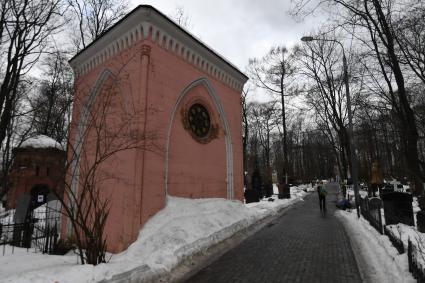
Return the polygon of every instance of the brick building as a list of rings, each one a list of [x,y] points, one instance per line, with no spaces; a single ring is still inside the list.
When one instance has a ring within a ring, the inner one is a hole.
[[[118,121],[126,119],[134,113],[143,113],[131,127],[136,131],[155,135],[155,150],[133,149],[119,153],[102,164],[102,171],[109,177],[102,180],[102,194],[110,199],[111,207],[105,230],[110,252],[120,252],[135,241],[140,229],[148,219],[165,206],[167,196],[198,198],[216,197],[243,200],[243,168],[241,102],[241,91],[247,78],[244,74],[209,47],[194,37],[153,7],[144,5],[137,7],[100,37],[70,60],[76,79],[76,88],[70,137],[70,142],[76,150],[76,155],[88,157],[74,159],[70,170],[72,191],[78,194],[84,169],[82,163],[93,157],[96,150],[96,142],[87,142],[84,137],[95,135],[88,128],[88,118],[95,116],[92,111],[108,99],[112,109],[106,119],[109,132],[125,129],[126,125],[120,126]],[[62,233],[70,233],[69,225],[63,222]]]
[[[47,195],[55,188],[59,194],[63,192],[63,183],[65,163],[65,152],[61,149],[61,145],[49,137],[43,136],[38,136],[27,140],[19,147],[13,150],[14,160],[8,178],[7,208],[15,208],[19,197],[25,194],[31,195],[31,201],[33,206],[37,206],[46,202]]]

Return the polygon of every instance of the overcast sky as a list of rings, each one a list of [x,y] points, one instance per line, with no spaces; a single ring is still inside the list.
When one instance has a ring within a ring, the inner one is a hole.
[[[182,7],[190,19],[189,31],[226,58],[244,72],[250,58],[263,56],[273,45],[283,44],[289,47],[300,42],[301,37],[308,34],[316,28],[322,19],[316,18],[310,18],[303,22],[297,22],[288,14],[291,4],[291,0],[283,0],[277,1],[265,0],[261,1],[255,0],[184,0],[155,0],[141,1],[131,0],[131,9],[141,4],[150,4],[168,16],[176,13],[177,7]]]

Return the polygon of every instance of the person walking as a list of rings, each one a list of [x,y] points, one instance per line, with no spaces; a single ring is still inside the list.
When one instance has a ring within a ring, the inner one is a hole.
[[[317,185],[317,190],[319,199],[319,203],[321,212],[324,213],[326,212],[326,199],[327,191],[323,183],[324,182],[320,182],[318,186]]]

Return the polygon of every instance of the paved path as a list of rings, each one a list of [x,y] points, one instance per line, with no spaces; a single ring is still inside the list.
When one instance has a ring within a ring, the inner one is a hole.
[[[346,233],[342,225],[337,218],[333,216],[335,208],[335,196],[337,185],[328,184],[327,212],[325,216],[321,215],[317,193],[313,193],[302,202],[297,204],[278,219],[243,242],[238,246],[226,253],[216,261],[193,276],[187,282],[217,283],[244,282],[344,282],[361,282],[357,265]]]

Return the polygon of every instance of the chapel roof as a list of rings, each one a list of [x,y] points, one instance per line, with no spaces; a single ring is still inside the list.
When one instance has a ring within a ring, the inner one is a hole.
[[[177,41],[189,46],[193,49],[193,52],[207,58],[212,64],[217,65],[225,72],[242,83],[245,83],[248,78],[245,74],[221,55],[188,31],[184,29],[157,9],[149,5],[139,5],[125,16],[104,32],[100,37],[95,40],[69,60],[70,64],[75,70],[86,61],[96,57],[96,53],[115,40],[128,30],[133,28],[138,25],[145,24],[152,25],[165,34],[175,37]],[[145,27],[144,33],[147,32]]]

